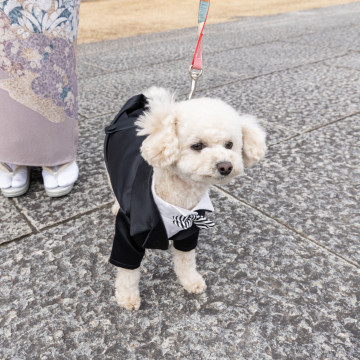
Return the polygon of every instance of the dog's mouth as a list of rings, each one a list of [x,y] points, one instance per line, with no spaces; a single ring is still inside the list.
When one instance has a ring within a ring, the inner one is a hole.
[[[195,182],[213,185],[218,184],[226,184],[231,181],[235,177],[240,175],[244,172],[233,168],[230,173],[225,174],[221,174],[221,173],[216,165],[212,168],[208,168],[203,172],[189,172],[185,173],[178,170],[180,169],[174,169],[178,174],[180,176],[186,178]]]
[[[240,175],[236,173],[231,173],[227,175],[222,175],[216,171],[216,173],[214,170],[214,173],[210,175],[209,174],[199,175],[199,179],[200,177],[204,182],[214,184],[225,184],[231,181],[235,176]]]
[[[230,175],[224,176],[225,175],[221,175],[214,178],[214,182],[218,184],[225,184],[229,182],[235,177],[234,175]]]

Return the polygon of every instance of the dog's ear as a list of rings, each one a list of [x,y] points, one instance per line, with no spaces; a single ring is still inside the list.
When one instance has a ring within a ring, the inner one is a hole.
[[[244,165],[248,167],[253,165],[259,161],[263,158],[266,152],[266,142],[265,144],[266,133],[258,123],[257,119],[254,116],[246,115],[241,117],[242,137],[243,143],[243,147],[242,152]]]
[[[147,135],[141,146],[141,156],[152,166],[162,168],[169,166],[177,160],[179,152],[179,147],[178,138],[176,132],[176,119],[175,115],[162,112],[151,111],[144,114],[136,123],[140,129],[137,135]]]

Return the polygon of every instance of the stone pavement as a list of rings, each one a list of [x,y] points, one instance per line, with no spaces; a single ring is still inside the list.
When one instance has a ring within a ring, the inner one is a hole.
[[[360,359],[359,267],[360,263],[359,194],[360,162],[359,150],[360,128],[360,3],[260,18],[240,18],[233,22],[207,26],[204,42],[204,75],[200,81],[198,95],[218,96],[243,112],[257,115],[268,132],[269,150],[265,160],[228,186],[212,188],[211,193],[216,211],[216,229],[201,234],[197,265],[207,281],[208,289],[203,295],[189,295],[176,281],[169,252],[148,251],[143,266],[141,285],[142,306],[138,312],[126,312],[115,304],[113,285],[116,269],[107,262],[112,242],[114,219],[110,211],[111,195],[107,185],[102,150],[104,135],[103,129],[126,99],[155,84],[176,90],[182,99],[189,91],[188,68],[196,40],[196,28],[83,45],[78,48],[80,103],[80,130],[79,161],[81,176],[71,195],[60,199],[49,199],[44,195],[39,168],[33,171],[31,187],[27,196],[11,200],[0,197],[0,359],[38,359],[214,359]]]

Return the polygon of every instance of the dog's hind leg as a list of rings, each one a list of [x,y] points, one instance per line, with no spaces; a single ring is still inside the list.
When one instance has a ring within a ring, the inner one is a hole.
[[[117,301],[120,306],[128,310],[138,310],[141,302],[139,290],[140,268],[132,270],[127,269],[123,268],[118,268],[118,271],[115,282],[115,296]]]
[[[115,200],[114,199],[114,204],[112,206],[111,210],[113,214],[114,215],[116,216],[120,208],[120,205],[115,196],[113,196]],[[107,176],[108,182],[112,190],[112,187],[109,174],[107,172]]]
[[[185,252],[177,250],[173,247],[172,249],[174,265],[174,269],[177,276],[181,284],[188,292],[200,294],[206,289],[206,284],[202,276],[197,272],[196,267],[196,259],[195,250]]]
[[[112,206],[111,210],[113,214],[114,215],[116,216],[120,208],[120,206],[117,200],[118,199],[115,199],[114,204]]]

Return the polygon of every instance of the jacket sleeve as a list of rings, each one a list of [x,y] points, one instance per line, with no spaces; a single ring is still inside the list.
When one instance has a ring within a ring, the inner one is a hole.
[[[199,231],[198,231],[194,233],[193,233],[189,236],[181,240],[173,240],[173,245],[176,250],[187,252],[185,251],[190,251],[196,248],[198,241]]]
[[[120,208],[116,218],[115,231],[115,235],[113,243],[113,246],[109,262],[114,265],[120,267],[128,269],[135,269],[139,267],[145,253],[145,249],[138,245],[135,241],[131,236],[129,231],[130,227],[129,220]]]
[[[199,234],[199,229],[196,225],[192,224],[194,225],[189,229],[180,232],[171,238],[173,241],[173,245],[176,250],[187,252],[185,251],[190,251],[196,248],[197,246]],[[199,210],[197,211],[199,215],[205,216],[205,210]]]

